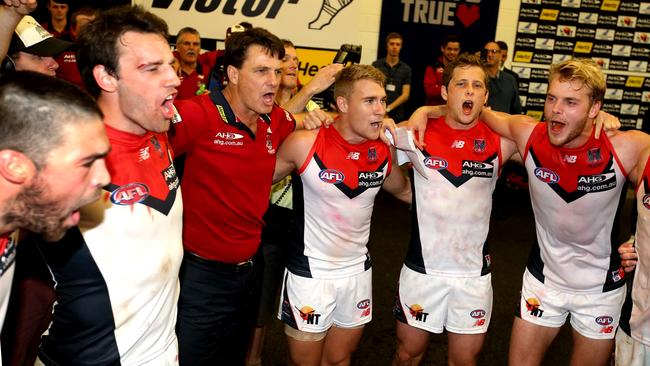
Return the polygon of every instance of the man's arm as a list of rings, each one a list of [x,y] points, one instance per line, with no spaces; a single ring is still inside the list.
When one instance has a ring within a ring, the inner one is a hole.
[[[12,36],[17,25],[24,15],[28,14],[36,8],[37,4],[37,0],[4,0],[4,4],[0,6],[0,60],[6,56],[9,48]]]
[[[290,134],[280,147],[276,155],[276,164],[273,179],[273,183],[276,183],[288,175],[293,171],[299,169],[306,159],[309,152],[315,140],[319,130],[313,130],[309,131],[305,130],[297,131]]]
[[[520,151],[524,149],[529,137],[537,123],[533,118],[525,115],[511,115],[504,113],[494,111],[484,107],[479,118],[482,120],[496,133],[505,138],[515,142]]]
[[[402,94],[397,98],[389,105],[388,105],[386,109],[387,113],[393,110],[399,106],[407,101],[408,101],[410,94],[410,84],[404,84],[402,87]]]
[[[308,101],[315,95],[325,90],[334,83],[336,75],[344,68],[344,64],[331,64],[322,68],[321,68],[311,81],[307,84],[295,95],[286,103],[282,107],[293,114],[303,112]]]
[[[391,167],[391,171],[389,175],[384,181],[383,188],[400,200],[410,204],[412,201],[412,197],[410,181],[403,173],[397,162],[397,156],[395,148],[391,147],[392,160]]]

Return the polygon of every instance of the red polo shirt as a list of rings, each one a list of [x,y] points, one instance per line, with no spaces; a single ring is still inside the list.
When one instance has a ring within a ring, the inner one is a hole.
[[[182,122],[174,123],[169,133],[173,151],[177,154],[186,153],[185,169],[182,186],[184,209],[184,221],[183,240],[186,249],[204,258],[229,263],[238,263],[251,258],[258,249],[263,223],[262,217],[268,206],[277,150],[286,137],[296,128],[292,115],[276,105],[270,114],[260,116],[255,136],[240,120],[226,122],[213,103],[209,95],[203,95],[196,98],[177,101],[176,106],[182,118]]]

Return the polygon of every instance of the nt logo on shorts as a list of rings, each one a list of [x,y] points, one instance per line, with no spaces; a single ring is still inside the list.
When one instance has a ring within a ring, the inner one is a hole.
[[[307,324],[318,325],[321,314],[315,313],[315,311],[312,307],[308,306],[304,306],[300,309],[297,308],[303,321],[307,323]]]
[[[534,298],[528,298],[530,299],[526,299],[526,306],[527,310],[530,314],[532,316],[541,318],[544,311],[538,307],[541,305],[538,299]]]
[[[423,308],[418,304],[414,304],[410,306],[409,306],[405,304],[409,309],[409,311],[414,320],[424,322],[426,322],[427,316],[428,318],[429,313],[425,312]]]

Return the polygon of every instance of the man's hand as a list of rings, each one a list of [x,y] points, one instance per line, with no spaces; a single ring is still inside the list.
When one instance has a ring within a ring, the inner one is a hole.
[[[446,115],[447,111],[446,105],[441,105],[437,106],[424,106],[419,108],[412,114],[407,123],[406,127],[417,132],[417,136],[415,143],[418,148],[422,150],[426,145],[424,142],[424,138],[427,122],[429,118],[438,118]]]
[[[634,239],[633,238],[619,246],[618,251],[621,257],[621,265],[625,272],[630,272],[634,270],[636,266],[638,257],[634,245]]]
[[[389,118],[383,118],[382,125],[380,131],[380,135],[379,137],[384,143],[390,147],[392,144],[390,140],[386,135],[386,130],[390,133],[394,140],[395,144],[397,144],[397,138],[396,129],[397,127],[393,119]]]
[[[4,0],[4,5],[13,8],[15,12],[21,15],[26,15],[30,13],[36,9],[37,5],[37,0]]]
[[[595,126],[595,138],[598,139],[603,128],[605,132],[616,130],[618,130],[621,126],[620,120],[616,117],[602,110],[601,110],[596,117],[593,122]]]
[[[325,112],[318,108],[313,110],[306,113],[302,122],[303,124],[303,128],[307,130],[312,130],[324,126],[326,127],[333,123],[332,117]]]
[[[325,90],[334,83],[336,76],[344,67],[344,65],[335,63],[322,67],[313,78],[304,88],[309,88],[310,95],[314,95],[317,94]]]

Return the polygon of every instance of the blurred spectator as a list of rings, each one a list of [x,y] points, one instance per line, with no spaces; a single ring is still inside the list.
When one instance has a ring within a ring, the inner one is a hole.
[[[51,33],[54,37],[61,38],[69,38],[70,27],[68,21],[67,15],[69,10],[68,0],[49,0],[47,7],[48,11],[50,14],[50,21],[42,23],[42,26]]]
[[[397,122],[405,120],[406,116],[404,111],[403,104],[408,101],[410,94],[410,89],[412,73],[410,66],[400,60],[399,56],[403,45],[403,37],[398,33],[392,32],[386,38],[386,47],[387,53],[386,57],[376,60],[372,65],[382,71],[386,77],[385,88],[387,96],[386,107],[386,114]]]
[[[517,87],[519,84],[519,75],[510,69],[507,68],[505,64],[507,60],[508,56],[508,44],[503,41],[498,41],[495,43],[497,43],[501,51],[501,71],[509,74],[513,76],[517,83]]]
[[[176,40],[176,49],[173,54],[179,62],[177,73],[181,82],[178,92],[177,99],[186,99],[196,95],[199,95],[207,92],[207,85],[211,70],[215,64],[217,57],[217,52],[213,51],[201,53],[201,40],[199,32],[195,29],[190,27],[185,27],[178,32]]]
[[[497,111],[513,114],[521,114],[522,110],[518,93],[517,80],[511,75],[500,71],[501,57],[501,49],[497,43],[490,41],[484,47],[483,52],[485,56],[485,64],[489,77],[489,90],[488,105],[493,109]]]
[[[89,7],[83,7],[73,13],[70,19],[70,27],[69,40],[75,43],[69,48],[57,56],[55,59],[60,67],[56,71],[56,76],[62,79],[66,80],[75,84],[82,88],[85,88],[84,84],[82,80],[77,66],[76,55],[77,48],[76,45],[76,41],[80,32],[85,25],[96,18],[97,14],[97,10]]]
[[[461,47],[458,37],[454,35],[447,35],[443,41],[440,47],[442,55],[432,65],[428,65],[425,70],[424,81],[424,89],[427,96],[426,105],[441,105],[446,103],[441,96],[441,87],[443,84],[442,79],[443,71],[447,64],[454,60],[458,57]]]

